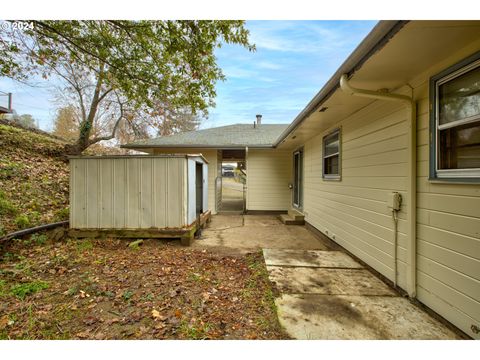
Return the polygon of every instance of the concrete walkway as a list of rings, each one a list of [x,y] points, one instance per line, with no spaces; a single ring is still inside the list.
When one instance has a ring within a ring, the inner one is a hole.
[[[234,213],[239,214],[243,213],[243,184],[235,181],[234,177],[222,177],[222,197],[221,212],[226,213]]]
[[[285,226],[274,215],[215,215],[207,228],[203,230],[202,236],[194,241],[193,247],[213,249],[234,254],[249,252],[262,249],[271,281],[276,284],[280,294],[276,301],[280,321],[291,337],[299,339],[455,339],[460,338],[444,325],[404,298],[347,254],[335,243],[320,239],[303,226]]]
[[[344,252],[336,251],[277,249],[265,248],[263,251],[270,279],[277,287],[281,295],[276,301],[280,321],[291,337],[298,339],[460,339],[457,335],[425,312],[404,298]]]

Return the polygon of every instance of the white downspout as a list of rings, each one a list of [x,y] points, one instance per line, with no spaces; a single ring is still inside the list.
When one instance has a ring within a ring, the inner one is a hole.
[[[245,148],[245,164],[246,176],[246,180],[244,186],[244,198],[245,196],[244,205],[244,214],[248,213],[247,212],[249,203],[248,199],[248,190],[249,192],[248,181],[249,178],[248,173],[249,169],[248,162],[248,158],[249,150],[247,145]]]
[[[407,193],[408,202],[407,205],[408,241],[407,248],[407,264],[409,264],[407,275],[407,291],[410,297],[416,297],[416,165],[416,106],[415,101],[411,97],[403,95],[387,93],[355,88],[349,85],[347,74],[343,74],[340,79],[340,86],[342,90],[348,94],[381,100],[400,101],[407,105],[409,119],[408,126],[408,143],[407,147],[408,159],[408,170]]]

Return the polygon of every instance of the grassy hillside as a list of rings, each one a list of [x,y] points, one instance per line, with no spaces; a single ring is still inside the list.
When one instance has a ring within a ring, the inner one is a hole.
[[[0,235],[24,228],[68,219],[68,164],[62,157],[63,142],[49,136],[0,123]]]

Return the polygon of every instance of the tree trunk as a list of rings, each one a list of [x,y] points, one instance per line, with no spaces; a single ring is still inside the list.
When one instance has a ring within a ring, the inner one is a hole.
[[[80,126],[79,136],[75,144],[66,144],[64,148],[65,155],[79,155],[93,143],[90,140],[91,129],[92,129],[94,120],[97,112],[99,104],[103,96],[101,98],[100,93],[102,89],[103,79],[103,65],[101,65],[98,74],[97,82],[95,88],[88,115],[81,123]]]

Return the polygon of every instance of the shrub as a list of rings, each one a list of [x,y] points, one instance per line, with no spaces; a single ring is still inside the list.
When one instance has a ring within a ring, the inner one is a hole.
[[[22,215],[17,216],[15,219],[15,223],[19,229],[24,229],[29,227],[31,223],[30,220],[27,215],[22,214]]]

